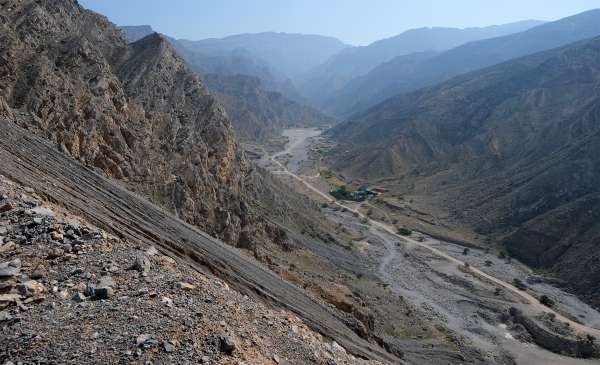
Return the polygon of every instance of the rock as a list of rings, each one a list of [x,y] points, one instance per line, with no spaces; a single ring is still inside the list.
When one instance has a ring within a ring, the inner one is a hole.
[[[34,280],[29,280],[29,281],[22,283],[18,284],[16,287],[17,290],[22,296],[27,297],[37,296],[45,292],[45,287],[41,284],[38,282]]]
[[[110,287],[101,287],[99,288],[95,288],[94,291],[94,297],[97,299],[108,299],[114,295],[114,289]]]
[[[6,311],[1,311],[0,314],[0,323],[11,320],[14,317],[11,314]]]
[[[19,259],[15,259],[9,262],[0,263],[0,278],[12,277],[18,274],[20,270],[21,266],[21,260]]]
[[[333,341],[331,347],[333,352],[336,352],[342,354],[346,354],[346,350],[340,345],[337,342]]]
[[[226,354],[231,355],[232,355],[236,348],[236,342],[235,338],[233,334],[229,332],[224,335],[220,337],[220,351]]]
[[[142,273],[143,276],[146,276],[150,270],[151,266],[150,260],[149,259],[146,255],[142,254],[138,254],[135,258],[134,262],[131,268],[132,269]]]
[[[158,344],[158,342],[153,334],[142,334],[137,337],[136,340],[137,347],[144,349],[148,349]]]
[[[62,250],[66,253],[71,253],[73,249],[71,244],[65,244],[62,246]]]
[[[15,207],[9,202],[7,202],[0,206],[0,213],[8,212],[9,211],[14,209]]]
[[[116,286],[116,284],[114,280],[113,280],[111,276],[105,275],[107,276],[103,276],[100,278],[97,286],[100,287],[112,287]]]
[[[39,216],[46,217],[50,217],[50,218],[54,217],[54,214],[52,210],[48,208],[40,207],[35,207],[30,210],[34,215]]]
[[[0,254],[12,250],[15,246],[14,242],[10,241],[0,246]]]
[[[87,284],[84,290],[84,295],[88,297],[93,297],[95,294],[95,288],[93,285]]]
[[[87,299],[85,295],[83,293],[77,292],[72,298],[72,300],[79,303],[83,302]]]
[[[272,357],[273,361],[277,364],[280,364],[280,357],[279,359],[278,355],[273,355]]]
[[[64,251],[62,249],[54,248],[55,249],[51,249],[47,256],[47,259],[55,259],[63,256],[64,255]]]
[[[33,223],[36,225],[41,225],[43,223],[43,219],[40,217],[37,217],[33,218]]]
[[[170,353],[174,351],[175,350],[175,346],[172,342],[168,341],[164,341],[163,343],[163,347],[165,351],[165,352]]]
[[[58,241],[62,241],[64,239],[64,235],[63,234],[56,231],[52,231],[50,235],[53,240]]]
[[[166,297],[162,297],[161,300],[162,303],[169,307],[173,307],[173,300],[170,298]]]
[[[210,357],[206,356],[202,356],[201,359],[201,363],[204,364],[209,364],[210,362]]]
[[[150,246],[145,252],[146,255],[150,257],[157,255],[159,253],[157,249],[153,246]]]
[[[185,282],[179,282],[178,285],[179,288],[183,290],[190,291],[195,289],[196,287],[195,285]]]
[[[0,302],[4,302],[15,303],[23,298],[21,295],[17,294],[0,294]]]

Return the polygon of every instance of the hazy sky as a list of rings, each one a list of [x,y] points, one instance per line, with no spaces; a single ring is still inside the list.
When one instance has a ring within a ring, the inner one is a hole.
[[[587,10],[600,7],[600,0],[170,0],[79,0],[82,5],[105,15],[119,25],[131,25],[150,24],[157,31],[179,38],[195,40],[212,37],[221,37],[233,34],[269,31],[318,34],[333,36],[349,44],[362,45],[400,33],[407,29],[426,26],[442,26],[463,27],[492,25],[527,19],[554,20]]]

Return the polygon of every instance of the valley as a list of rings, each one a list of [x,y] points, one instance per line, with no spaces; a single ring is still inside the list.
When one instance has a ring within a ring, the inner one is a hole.
[[[172,2],[97,0],[0,0],[0,365],[76,363],[247,365],[600,365],[600,42],[600,9],[572,5],[540,7],[508,0],[504,17],[473,1],[472,5],[434,1],[441,11],[433,13],[416,0],[403,10],[392,0],[369,4],[304,2],[267,7],[262,2]]]
[[[336,201],[322,188],[327,186],[309,171],[298,172],[302,161],[306,164],[312,140],[320,133],[314,129],[296,130],[285,130],[283,136],[288,139],[285,149],[260,160],[275,162],[270,165],[273,173],[294,179],[304,187],[301,191],[324,203],[324,210],[328,219],[361,237],[359,242],[355,241],[352,249],[360,254],[355,257],[372,272],[376,272],[380,279],[393,291],[407,300],[424,315],[462,336],[477,349],[483,349],[483,355],[488,361],[501,363],[511,358],[526,359],[535,363],[562,364],[587,364],[592,362],[561,356],[540,348],[544,340],[535,345],[536,339],[527,338],[527,331],[511,323],[508,308],[517,308],[531,318],[541,318],[550,314],[555,322],[565,324],[573,331],[571,335],[600,337],[600,313],[572,295],[547,283],[518,261],[499,258],[496,254],[477,246],[469,248],[428,237],[425,232],[415,232],[410,236],[398,235],[394,226],[370,218],[361,212],[368,204]],[[410,346],[403,342],[403,350],[408,359],[414,360],[424,354],[420,351],[411,354]],[[549,308],[539,302],[540,295],[547,295],[556,301],[554,308]],[[516,279],[528,284],[526,290],[515,287],[512,282]],[[284,162],[279,162],[280,156],[287,156]],[[336,260],[332,257],[324,257],[331,262]],[[293,162],[288,168],[286,161]]]

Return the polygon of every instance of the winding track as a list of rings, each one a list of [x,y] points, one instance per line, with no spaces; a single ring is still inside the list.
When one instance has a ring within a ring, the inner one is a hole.
[[[317,195],[332,204],[345,209],[353,213],[363,220],[366,220],[367,224],[380,229],[394,236],[402,241],[406,241],[426,249],[436,255],[457,265],[464,266],[465,262],[455,258],[427,244],[408,237],[397,234],[393,226],[371,219],[357,210],[343,204],[335,200],[329,195],[318,189],[302,177],[289,171],[286,166],[277,161],[276,156],[287,153],[297,146],[300,142],[296,141],[294,145],[275,155],[271,156],[271,160],[283,169],[283,171],[277,171],[277,174],[287,175],[298,181]],[[568,324],[577,333],[583,335],[591,335],[600,339],[600,330],[595,328],[589,327],[568,318],[552,309],[541,304],[538,299],[526,292],[518,289],[513,285],[484,272],[476,267],[470,266],[470,271],[474,277],[489,281],[515,294],[525,300],[524,305],[536,313],[551,313],[555,315],[557,319]],[[380,270],[385,268],[390,263],[388,262],[384,267],[380,266]]]

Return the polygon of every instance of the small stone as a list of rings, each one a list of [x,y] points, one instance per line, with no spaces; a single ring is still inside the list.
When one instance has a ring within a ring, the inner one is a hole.
[[[170,298],[166,297],[162,297],[161,300],[162,303],[169,307],[173,307],[173,300]]]
[[[1,311],[0,314],[0,323],[2,322],[11,320],[14,317],[11,314],[6,311]]]
[[[56,248],[51,250],[50,251],[47,256],[48,259],[55,259],[63,256],[64,255],[64,251],[61,249]]]
[[[201,358],[201,362],[204,364],[208,364],[210,361],[210,357],[206,356],[202,356]]]
[[[153,246],[150,246],[145,252],[146,255],[150,257],[157,255],[159,253],[157,249]]]
[[[220,337],[220,348],[221,352],[226,353],[224,354],[232,355],[236,348],[236,341],[234,335],[231,333],[226,333],[226,334]]]
[[[41,294],[45,291],[45,287],[41,284],[34,280],[30,280],[26,282],[18,284],[16,287],[17,291],[23,296],[28,297],[36,296]]]
[[[37,217],[33,218],[33,223],[37,225],[41,225],[43,223],[43,219],[40,217]]]
[[[21,260],[18,258],[8,262],[0,263],[0,277],[12,277],[19,273],[21,266]]]
[[[279,359],[278,355],[273,355],[272,357],[274,362],[277,364],[281,363],[280,362],[280,357]]]
[[[163,343],[163,347],[165,351],[165,352],[170,353],[174,351],[175,349],[175,345],[169,341],[164,341]]]
[[[67,253],[71,253],[73,250],[73,248],[71,244],[65,244],[62,246],[62,250]]]
[[[222,321],[219,322],[219,324],[221,327],[225,327],[226,326],[226,322],[222,320]]]
[[[56,231],[52,231],[50,235],[53,240],[58,241],[62,241],[64,239],[64,235]]]
[[[86,300],[86,296],[82,293],[78,292],[72,298],[73,301],[80,303],[84,302]]]
[[[141,334],[143,335],[139,335],[136,339],[136,343],[139,348],[147,349],[152,347],[157,344],[158,344],[158,342],[153,334]]]
[[[188,291],[194,290],[196,287],[195,285],[185,282],[179,282],[178,285],[180,289]]]
[[[4,244],[5,245],[0,246],[0,254],[12,250],[15,246],[14,242],[10,241]]]
[[[150,261],[146,255],[142,254],[138,254],[135,258],[134,262],[131,268],[132,269],[142,273],[143,276],[146,276],[150,270],[151,266],[151,265]]]
[[[15,207],[9,202],[7,202],[0,206],[0,213],[8,212],[9,211],[14,209]]]
[[[113,280],[111,276],[105,275],[100,278],[97,286],[100,287],[112,287],[116,286],[116,284],[114,280]]]
[[[95,288],[94,291],[94,295],[96,299],[108,299],[114,295],[114,289],[110,287],[101,287],[99,288]]]

